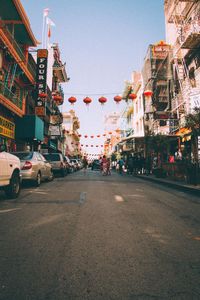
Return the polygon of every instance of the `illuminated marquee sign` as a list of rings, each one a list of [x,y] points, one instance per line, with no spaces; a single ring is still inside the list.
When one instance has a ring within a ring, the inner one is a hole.
[[[47,85],[46,81],[47,79],[47,72],[48,54],[48,50],[44,49],[39,49],[37,52],[37,70],[36,74],[37,92],[37,97],[35,111],[36,115],[43,116],[47,115],[46,114],[45,98],[40,98],[39,95],[43,93],[46,93]]]
[[[8,138],[14,139],[15,137],[15,124],[12,122],[1,116],[0,117],[0,135],[4,136]]]

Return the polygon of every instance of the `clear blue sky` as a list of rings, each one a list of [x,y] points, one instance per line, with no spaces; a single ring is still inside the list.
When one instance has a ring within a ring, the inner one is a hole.
[[[56,42],[60,45],[62,61],[66,63],[67,71],[70,81],[64,85],[65,97],[65,103],[62,109],[65,111],[71,108],[67,100],[71,95],[82,94],[84,96],[77,96],[78,102],[74,107],[80,119],[81,125],[80,133],[98,134],[103,132],[103,113],[116,110],[116,105],[113,100],[113,95],[106,95],[110,93],[122,93],[124,85],[124,80],[129,80],[133,70],[140,70],[149,44],[155,43],[162,39],[165,39],[164,14],[164,0],[21,0],[27,14],[30,20],[32,29],[37,39],[41,41],[43,8],[50,8],[49,16],[57,26],[52,28],[52,32],[51,43]],[[91,96],[93,101],[88,112],[82,101],[85,96],[89,96],[92,94],[100,94],[105,95],[108,99],[109,103],[104,107],[103,112],[98,101],[98,97]]]

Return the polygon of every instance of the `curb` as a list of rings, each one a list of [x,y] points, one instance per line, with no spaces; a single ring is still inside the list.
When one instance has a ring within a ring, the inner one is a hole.
[[[138,175],[134,176],[134,177],[149,181],[160,184],[179,190],[192,194],[197,195],[195,196],[200,196],[200,189],[194,187],[194,188],[189,186],[181,185],[177,183],[174,182],[164,181],[160,179],[156,179],[146,176],[136,176]]]

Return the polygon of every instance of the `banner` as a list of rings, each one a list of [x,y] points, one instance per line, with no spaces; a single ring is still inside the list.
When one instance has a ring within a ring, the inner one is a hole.
[[[48,50],[46,49],[39,49],[37,52],[37,68],[36,75],[37,93],[37,97],[35,110],[35,114],[41,116],[45,116],[46,114],[46,104],[45,102],[46,98],[44,97],[40,97],[41,94],[46,94],[47,86],[47,72],[48,54]]]

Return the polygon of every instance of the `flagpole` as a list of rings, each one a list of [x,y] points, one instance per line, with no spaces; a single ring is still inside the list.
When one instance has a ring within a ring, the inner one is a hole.
[[[47,49],[49,49],[50,45],[50,40],[51,32],[51,28],[49,23],[48,21],[47,28]]]
[[[42,48],[44,48],[44,43],[45,29],[45,20],[46,16],[45,18],[45,13],[43,13],[43,19],[42,32]]]
[[[43,19],[42,34],[42,48],[46,48],[46,28],[47,26],[46,21],[47,15],[48,17],[49,9],[47,8],[43,10]]]

